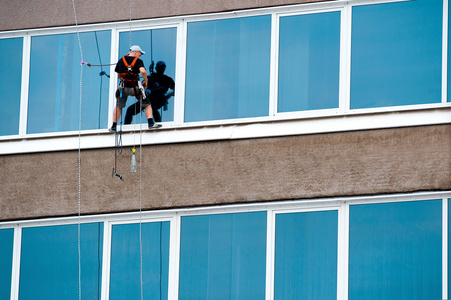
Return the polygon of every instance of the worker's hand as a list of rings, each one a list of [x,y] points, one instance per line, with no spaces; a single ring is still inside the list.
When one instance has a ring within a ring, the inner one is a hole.
[[[147,87],[147,81],[144,81],[143,79],[142,84],[145,90]]]

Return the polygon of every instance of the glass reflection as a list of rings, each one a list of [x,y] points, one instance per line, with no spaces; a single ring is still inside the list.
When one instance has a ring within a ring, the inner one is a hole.
[[[0,82],[0,93],[3,97],[0,97],[0,135],[15,135],[19,133],[20,106],[21,94],[22,57],[23,47],[23,38],[14,38],[10,39],[0,39],[0,64],[5,72],[4,73],[4,77]]]
[[[350,205],[349,220],[349,300],[366,299],[406,300],[417,299],[442,299],[442,200],[355,205]]]
[[[88,299],[101,299],[103,237],[103,223],[80,224],[80,248],[78,248],[78,224],[56,226],[25,228],[22,231],[19,296],[19,300],[29,300],[44,299],[49,300],[76,299],[79,294],[79,270],[81,270],[81,294]],[[79,268],[79,261],[82,266]]]
[[[176,58],[176,42],[177,28],[165,28],[163,29],[158,29],[135,31],[131,32],[131,37],[132,45],[138,45],[146,53],[139,58],[144,62],[149,80],[146,96],[150,99],[154,116],[155,122],[170,122],[174,120],[174,100],[175,84],[174,80],[175,76]],[[135,97],[130,96],[123,111],[122,118],[118,123],[131,124],[148,123],[144,112],[139,113],[140,107],[139,103]],[[119,58],[129,53],[130,43],[130,32],[121,32],[119,38]]]
[[[141,223],[141,244],[140,241],[140,224],[130,224],[116,225],[112,226],[111,266],[110,275],[110,300],[123,299],[140,299],[140,282],[141,260],[140,249],[142,249],[142,268],[143,292],[145,299],[154,300],[162,300],[168,298],[169,258],[169,249],[170,227],[169,222],[157,222],[153,223]]]
[[[339,69],[340,47],[340,12],[330,12],[328,13],[281,17],[280,22],[279,61],[278,86],[278,112],[284,112],[334,108],[338,108],[339,96]]]
[[[179,300],[204,299],[212,300],[221,299],[252,300],[265,299],[266,247],[266,212],[251,212],[247,213],[240,213],[194,216],[182,216],[181,231]]]
[[[31,42],[30,77],[29,89],[27,133],[41,133],[79,130],[80,86],[80,67],[81,59],[77,34],[64,34],[32,37]],[[109,79],[103,71],[108,69],[94,67],[90,68],[83,66],[81,130],[107,128]],[[80,41],[83,48],[83,56],[89,63],[98,65],[110,62],[111,36],[110,31],[80,33]]]
[[[0,299],[10,299],[11,284],[12,276],[13,253],[14,233],[14,229],[0,229],[0,258]]]
[[[270,46],[271,26],[271,15],[188,23],[185,101],[185,122],[189,122],[267,116],[269,111]]]
[[[442,38],[442,12],[443,4],[442,0],[417,0],[401,2],[358,6],[353,7],[352,16],[351,87],[351,109],[434,103],[441,102]]]
[[[276,219],[275,244],[274,298],[275,300],[294,299],[335,299],[337,294],[337,258],[338,236],[338,211],[320,211],[318,212],[310,212],[277,214]]]

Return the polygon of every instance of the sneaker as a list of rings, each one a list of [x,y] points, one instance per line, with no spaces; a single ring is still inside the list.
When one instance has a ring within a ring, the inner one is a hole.
[[[162,125],[158,123],[155,123],[152,125],[149,124],[148,128],[151,129],[156,129],[162,127]]]
[[[116,126],[111,126],[113,127],[109,128],[109,131],[112,132],[116,132]]]

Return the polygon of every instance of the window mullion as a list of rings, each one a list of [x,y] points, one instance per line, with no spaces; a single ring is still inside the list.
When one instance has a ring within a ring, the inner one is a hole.
[[[338,242],[337,265],[337,300],[348,300],[348,290],[349,266],[348,268],[349,260],[349,204],[344,201],[339,209],[338,216]]]
[[[176,125],[180,125],[184,123],[184,117],[185,95],[186,64],[187,42],[187,23],[184,19],[177,28],[176,70],[175,71],[175,82],[174,105],[174,122]]]
[[[275,212],[270,209],[267,212],[267,246],[266,273],[266,287],[265,300],[274,300],[274,272],[275,250]]]
[[[19,287],[20,269],[21,247],[22,226],[15,226],[14,229],[14,237],[13,256],[11,286],[11,295],[10,299],[13,300],[18,300],[19,298]]]
[[[341,11],[341,26],[340,33],[341,31],[340,62],[340,72],[339,95],[339,111],[345,113],[350,110],[350,100],[351,64],[351,37],[352,25],[351,27],[352,19],[352,6],[346,5]]]
[[[277,107],[278,99],[277,95],[278,87],[277,88],[278,82],[278,58],[279,36],[279,16],[273,12],[271,20],[271,50],[270,60],[271,58],[270,65],[270,84],[269,89],[270,87],[269,100],[269,116],[272,117],[277,114]]]
[[[31,36],[27,33],[23,38],[23,48],[22,71],[21,94],[20,114],[19,131],[19,136],[24,137],[27,132],[28,108],[29,79],[31,45]]]
[[[101,296],[101,300],[105,300],[109,299],[110,272],[111,262],[111,231],[112,233],[111,226],[112,228],[111,222],[104,221],[104,225],[103,230],[104,230],[103,237],[103,247],[102,270],[102,275]]]
[[[170,225],[170,245],[168,281],[168,300],[178,300],[179,283],[180,247],[181,225],[181,219],[180,214],[175,214],[171,220]]]
[[[113,117],[113,110],[116,104],[116,99],[115,94],[116,92],[118,79],[117,74],[114,70],[115,70],[115,64],[118,60],[119,44],[119,31],[115,28],[111,28],[111,61],[112,65],[110,67],[110,83],[109,96],[110,102],[109,100],[108,117],[108,129],[111,123],[112,125]]]

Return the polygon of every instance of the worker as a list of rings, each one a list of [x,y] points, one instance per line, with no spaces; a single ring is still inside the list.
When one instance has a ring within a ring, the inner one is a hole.
[[[149,101],[142,101],[146,98],[144,90],[147,86],[148,81],[147,74],[144,64],[140,58],[145,52],[137,45],[135,45],[130,48],[130,52],[119,60],[116,65],[115,70],[118,73],[118,77],[121,81],[116,92],[116,98],[117,100],[116,105],[113,111],[113,123],[110,131],[115,132],[117,129],[117,123],[121,115],[122,108],[125,107],[128,96],[135,96],[141,103],[145,110],[145,114],[148,121],[148,127],[151,129],[160,127],[160,125],[154,122],[152,108]],[[139,81],[139,74],[141,74],[143,81]]]

